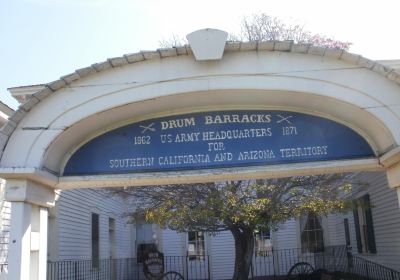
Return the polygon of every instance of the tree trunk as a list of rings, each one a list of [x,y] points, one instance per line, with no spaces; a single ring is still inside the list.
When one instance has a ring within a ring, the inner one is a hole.
[[[235,264],[234,271],[233,280],[246,280],[248,279],[253,257],[254,249],[254,242],[253,229],[241,229],[235,228],[231,229],[235,242]]]

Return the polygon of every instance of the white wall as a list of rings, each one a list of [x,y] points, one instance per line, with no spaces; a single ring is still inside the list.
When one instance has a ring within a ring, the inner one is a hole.
[[[349,228],[351,223],[355,222],[354,221],[351,213],[351,217],[348,217],[350,215],[331,214],[327,216],[326,223],[326,228],[323,230],[328,232],[323,236],[325,237],[327,236],[326,240],[324,240],[326,246],[332,246],[345,245],[346,243],[344,225],[344,218],[348,218],[349,222]]]
[[[0,180],[0,264],[2,263],[6,263],[7,261],[8,249],[9,237],[10,223],[11,207],[11,203],[6,201],[4,201],[4,193],[5,181],[1,179]]]
[[[400,270],[400,212],[396,190],[388,188],[385,172],[375,172],[373,173],[368,173],[360,175],[360,179],[369,182],[369,186],[367,190],[359,192],[358,196],[360,197],[367,192],[370,196],[370,200],[372,205],[372,215],[377,251],[377,255],[367,254],[362,254],[362,256],[371,260],[393,268],[399,270]],[[351,245],[355,254],[357,251],[357,247],[353,215],[351,212],[348,216],[351,236]]]
[[[274,248],[278,250],[291,249],[299,248],[300,247],[299,238],[298,240],[299,233],[299,229],[297,220],[291,219],[280,226],[278,230],[274,234],[273,244]]]
[[[89,189],[77,189],[73,190],[63,191],[57,204],[56,219],[56,230],[55,234],[58,235],[55,239],[56,244],[52,244],[50,250],[57,251],[56,258],[61,260],[74,259],[91,259],[91,212],[99,213],[100,241],[100,259],[109,259],[109,218],[115,218],[116,252],[116,258],[126,258],[134,256],[134,239],[133,227],[131,224],[127,224],[125,218],[121,217],[125,210],[125,206],[124,202],[121,198],[113,197],[108,197],[97,191]],[[54,234],[50,231],[50,235]]]
[[[400,271],[400,211],[396,191],[388,187],[385,172],[373,172],[359,174],[355,179],[364,182],[369,182],[369,186],[354,193],[355,197],[360,197],[368,192],[373,206],[372,212],[377,250],[377,254],[362,254],[361,256],[383,265],[391,267]],[[211,267],[210,271],[213,279],[228,279],[233,272],[234,258],[234,244],[232,236],[230,232],[223,232],[215,236],[209,237],[209,251]],[[345,214],[332,214],[327,216],[323,221],[325,246],[346,245],[344,226],[344,219],[347,218],[349,222],[351,245],[353,249],[353,253],[357,255],[357,245],[354,224],[353,212]],[[273,232],[273,248],[278,250],[300,248],[298,220],[290,220],[281,225],[277,232]],[[163,250],[166,255],[174,255],[178,254],[185,242],[180,235],[173,231],[167,230],[163,232]]]
[[[208,252],[210,267],[210,273],[211,279],[229,279],[233,276],[235,258],[234,241],[232,234],[228,231],[224,231],[214,235],[208,235],[206,239],[206,247],[208,248]],[[297,230],[298,231],[296,220],[291,220],[284,223],[277,232],[272,232],[274,249],[293,249],[299,247]],[[183,232],[183,234],[170,230],[162,230],[162,250],[165,256],[186,256],[186,245],[187,241]],[[261,258],[258,263],[254,263],[254,273],[264,273],[265,269],[272,271],[272,259]],[[281,264],[280,270],[287,272],[290,267],[290,265]]]
[[[134,256],[134,232],[119,215],[124,212],[124,203],[120,199],[106,197],[94,190],[86,189],[63,191],[57,207],[57,218],[59,259],[90,259],[91,248],[90,235],[90,211],[96,211],[100,213],[100,250],[101,258],[108,258],[108,218],[113,216],[116,220],[117,246],[117,254],[120,258]],[[359,197],[369,192],[373,206],[372,211],[377,249],[377,255],[362,255],[365,257],[382,264],[400,270],[400,211],[395,191],[387,186],[385,173],[362,173],[358,178],[362,181],[369,181],[369,187],[354,194]],[[207,240],[211,266],[210,271],[213,279],[220,279],[229,278],[233,271],[234,259],[234,243],[231,233],[223,232],[215,236],[208,236]],[[345,215],[337,214],[328,216],[323,223],[325,234],[325,246],[340,245],[345,245],[344,218],[348,218],[351,237],[351,245],[355,254],[357,250],[353,215],[351,211]],[[273,232],[273,242],[275,250],[300,248],[298,222],[294,220],[289,220],[282,225],[277,232]],[[186,235],[170,230],[161,230],[160,243],[161,249],[166,256],[186,256]]]
[[[234,247],[234,240],[232,234],[228,231],[224,231],[215,236],[211,236],[210,241],[210,246],[209,250],[210,258],[210,271],[212,279],[231,279],[234,269],[235,252]]]
[[[353,213],[351,211],[344,215],[328,215],[329,233],[329,245],[341,245],[345,244],[344,218],[347,218],[349,222],[350,236],[352,250],[354,254],[389,267],[400,270],[400,212],[396,190],[389,188],[385,172],[372,172],[370,173],[363,173],[354,178],[360,181],[369,183],[367,187],[355,189],[354,198],[358,198],[368,193],[370,195],[370,199],[372,206],[372,214],[377,254],[358,254],[357,249],[357,244]]]
[[[165,256],[185,256],[186,254],[186,238],[185,233],[179,233],[175,231],[167,229],[163,230],[161,230],[161,249]]]

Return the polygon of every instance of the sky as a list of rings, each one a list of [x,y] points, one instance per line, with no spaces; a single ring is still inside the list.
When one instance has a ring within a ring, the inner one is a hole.
[[[0,100],[15,109],[19,106],[6,89],[10,87],[46,83],[53,81],[80,68],[114,57],[143,50],[154,50],[160,47],[160,41],[169,39],[173,34],[182,37],[191,32],[203,28],[215,28],[238,34],[243,18],[262,13],[277,17],[283,20],[301,24],[309,31],[326,35],[335,39],[352,42],[350,51],[375,60],[400,59],[399,4],[394,0],[382,0],[378,1],[366,0],[337,0],[333,1],[313,0],[287,0],[283,1],[257,0],[236,1],[216,0],[187,1],[175,0],[0,0]]]

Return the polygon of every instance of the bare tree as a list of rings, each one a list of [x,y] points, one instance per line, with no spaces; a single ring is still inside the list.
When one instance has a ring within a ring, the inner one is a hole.
[[[305,30],[304,26],[296,23],[286,23],[279,18],[270,16],[264,13],[257,14],[244,18],[241,23],[241,32],[237,34],[235,33],[229,33],[228,37],[228,41],[241,41],[245,42],[254,41],[269,41],[273,40],[284,41],[292,41],[295,43],[304,43],[319,46],[348,50],[352,43],[333,39],[321,34],[315,34],[309,31]],[[187,40],[184,38],[174,34],[171,38],[162,40],[159,43],[160,47],[165,48],[178,47],[183,46],[188,44]]]
[[[289,24],[284,22],[277,17],[273,17],[263,13],[243,19],[241,26],[242,30],[238,37],[245,41],[265,41],[274,40],[283,41],[290,40],[295,42],[293,43],[307,43],[318,46],[323,46],[348,50],[351,44],[348,42],[339,41],[320,34],[314,34],[309,31],[305,30],[303,25],[297,24]]]
[[[173,34],[170,38],[166,39],[163,39],[159,41],[159,45],[162,49],[163,48],[180,47],[188,44],[188,42],[186,39],[175,34]]]

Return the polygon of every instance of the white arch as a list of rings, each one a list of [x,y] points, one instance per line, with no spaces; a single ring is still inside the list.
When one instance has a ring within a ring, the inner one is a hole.
[[[13,224],[11,230],[12,240],[18,241],[10,243],[10,278],[15,279],[42,279],[46,272],[47,241],[47,208],[54,205],[56,197],[53,188],[66,188],[200,182],[227,179],[243,179],[269,176],[274,177],[328,172],[388,169],[389,184],[393,187],[400,187],[400,74],[368,59],[339,50],[285,42],[259,42],[240,43],[232,42],[226,44],[224,57],[220,60],[210,61],[195,61],[188,46],[129,55],[108,60],[77,71],[49,84],[22,105],[0,132],[0,176],[7,179],[7,199],[13,202]],[[282,165],[173,172],[166,172],[62,177],[63,164],[77,147],[95,135],[127,123],[156,116],[170,115],[176,113],[223,109],[227,108],[257,108],[291,110],[326,117],[351,127],[364,137],[374,149],[377,158],[370,159],[299,163]],[[38,253],[32,254],[31,240],[39,244]]]
[[[341,52],[326,49],[319,55],[295,53],[296,45],[291,46],[291,52],[261,50],[230,52],[228,43],[224,58],[218,61],[198,62],[190,55],[175,56],[162,58],[162,52],[147,53],[149,60],[127,64],[136,55],[113,59],[77,72],[49,85],[47,89],[40,92],[14,116],[8,127],[9,138],[2,155],[1,164],[3,174],[45,173],[50,170],[56,181],[62,168],[62,164],[74,148],[92,135],[127,122],[157,115],[167,115],[177,111],[212,110],[218,108],[279,108],[325,116],[355,129],[369,141],[378,157],[396,149],[400,142],[400,87],[393,80],[397,78],[392,72],[380,68],[374,63],[360,57]],[[368,168],[381,168],[381,162],[368,163]],[[121,67],[111,69],[110,65],[117,66],[118,62]],[[56,92],[46,95],[51,88]],[[103,71],[94,74],[94,69]],[[147,55],[140,54],[144,60]]]

